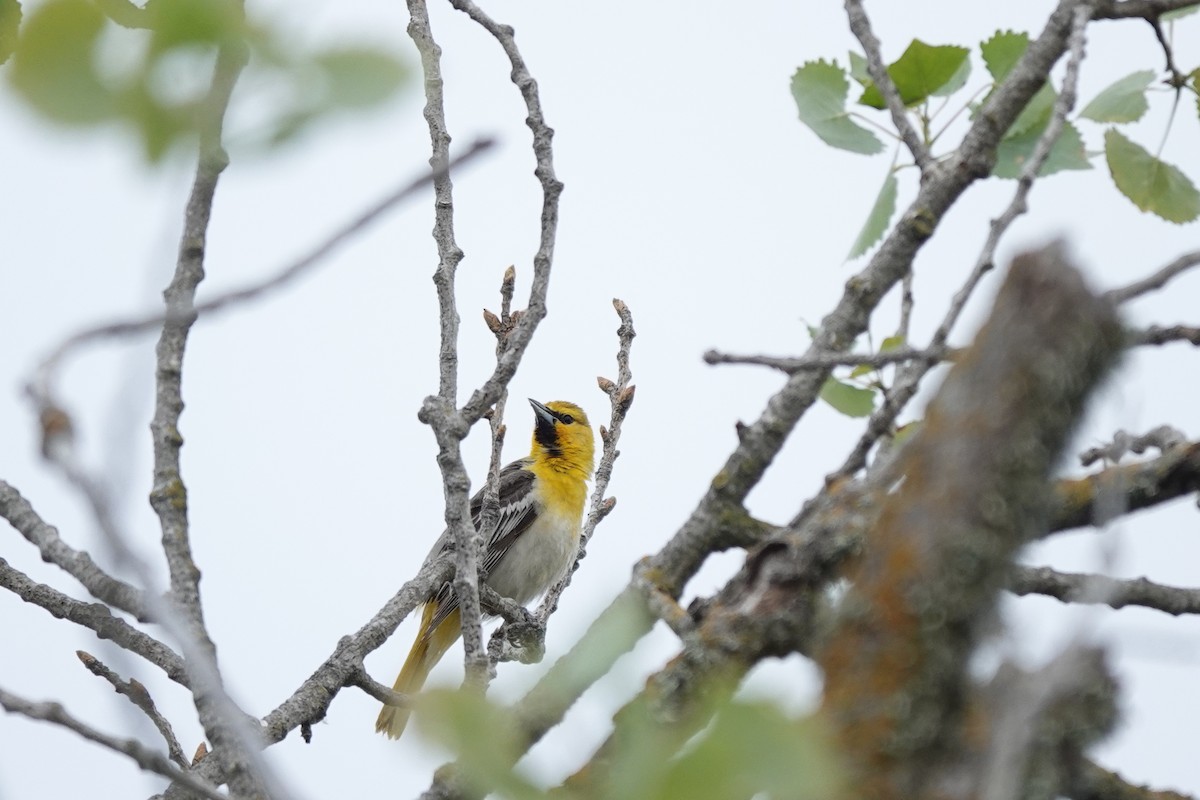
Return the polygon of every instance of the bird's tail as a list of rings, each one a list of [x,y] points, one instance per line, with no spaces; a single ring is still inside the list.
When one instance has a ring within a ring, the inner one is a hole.
[[[436,602],[425,603],[417,637],[393,686],[393,690],[412,696],[422,688],[430,672],[461,633],[460,611],[456,608],[431,633],[428,629],[437,606]],[[376,721],[375,730],[386,735],[391,739],[399,738],[407,725],[411,710],[390,706],[384,706]]]

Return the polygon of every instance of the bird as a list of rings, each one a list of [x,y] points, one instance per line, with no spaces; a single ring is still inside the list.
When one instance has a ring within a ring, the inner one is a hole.
[[[577,551],[588,482],[594,470],[594,437],[587,416],[577,404],[561,401],[543,403],[529,398],[535,418],[530,455],[506,465],[499,473],[499,520],[479,562],[485,583],[499,594],[524,605],[557,583],[568,572]],[[433,592],[423,605],[419,632],[392,688],[409,696],[421,690],[429,673],[461,634],[459,602],[449,581]],[[375,730],[391,739],[399,739],[407,724],[411,710],[385,704],[376,721]],[[453,547],[451,531],[446,530],[435,543],[424,563],[428,563]],[[474,525],[478,528],[483,505],[483,490],[471,497],[470,509]]]

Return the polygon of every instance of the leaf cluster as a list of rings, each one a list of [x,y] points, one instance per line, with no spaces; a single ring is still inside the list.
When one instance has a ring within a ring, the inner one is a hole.
[[[1176,224],[1200,218],[1200,194],[1191,178],[1121,132],[1117,127],[1142,120],[1150,108],[1149,94],[1158,73],[1147,68],[1122,77],[1092,98],[1072,119],[1067,119],[1037,175],[1042,177],[1065,171],[1089,170],[1100,153],[1087,150],[1078,122],[1103,124],[1103,155],[1115,187],[1139,208]],[[977,47],[989,79],[982,88],[968,88],[972,67],[970,49],[956,45],[932,45],[914,39],[896,61],[887,66],[887,74],[929,148],[934,148],[953,120],[964,111],[975,115],[993,90],[1006,80],[1030,44],[1028,33],[999,31]],[[805,62],[792,76],[791,89],[801,121],[829,146],[869,156],[884,152],[885,144],[868,125],[898,140],[886,119],[876,120],[871,112],[885,109],[884,97],[869,75],[865,57],[851,51],[847,68],[822,60]],[[1045,83],[1006,132],[997,149],[993,175],[1001,178],[1018,179],[1050,123],[1058,94],[1051,82]],[[898,192],[897,172],[905,166],[893,162],[863,226],[847,255],[851,260],[864,254],[883,236],[895,212]],[[1174,92],[1176,104],[1184,91],[1197,94],[1197,110],[1200,114],[1200,71],[1199,67],[1180,80],[1163,80]],[[853,84],[862,89],[854,108],[847,107]]]
[[[0,62],[9,62],[7,78],[20,97],[40,116],[64,126],[85,127],[120,122],[134,130],[149,161],[158,161],[176,144],[196,134],[204,123],[208,75],[220,49],[245,51],[250,57],[250,84],[265,88],[253,100],[262,142],[275,144],[294,137],[315,121],[333,113],[374,107],[392,96],[407,78],[407,68],[391,51],[371,46],[344,46],[328,49],[307,49],[286,38],[278,27],[246,17],[240,0],[150,0],[140,7],[125,0],[50,0],[35,7],[24,21],[19,0],[0,0]]]

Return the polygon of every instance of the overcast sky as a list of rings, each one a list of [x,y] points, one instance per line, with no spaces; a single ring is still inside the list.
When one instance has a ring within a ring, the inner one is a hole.
[[[782,378],[759,368],[704,366],[705,349],[795,355],[860,264],[843,260],[891,162],[830,150],[798,122],[788,79],[804,60],[838,58],[855,45],[837,2],[658,3],[533,1],[485,6],[517,30],[519,44],[539,84],[564,193],[548,315],[510,388],[508,458],[523,456],[532,419],[522,398],[575,400],[599,423],[608,416],[595,376],[615,376],[615,296],[631,305],[638,333],[632,358],[638,397],[628,420],[610,492],[619,499],[550,627],[549,664],[625,584],[635,560],[658,549],[687,517],[735,442],[735,421],[755,419]],[[229,686],[251,714],[266,715],[413,573],[442,526],[441,490],[432,435],[415,417],[422,398],[437,389],[432,203],[424,197],[398,210],[287,291],[196,325],[186,355],[183,465],[206,614]],[[33,418],[18,389],[37,359],[77,327],[150,308],[169,278],[192,167],[185,159],[151,170],[124,131],[65,131],[44,126],[0,87],[0,238],[4,242],[0,364],[0,477],[17,486],[70,543],[102,553],[82,503],[39,463]],[[202,297],[270,274],[424,165],[429,152],[418,79],[382,112],[323,125],[278,154],[255,158],[238,150],[218,189]],[[517,265],[519,299],[528,290],[540,202],[522,104],[497,43],[464,16],[435,1],[431,13],[443,54],[448,122],[457,148],[484,134],[499,138],[499,149],[454,177],[458,240],[467,255],[459,270],[462,397],[491,371],[494,343],[478,314],[496,306],[503,268]],[[1035,664],[1076,635],[1113,643],[1122,682],[1124,723],[1096,757],[1133,780],[1200,793],[1194,722],[1199,716],[1200,623],[1140,609],[1067,611],[1054,600],[1006,601],[1009,632],[997,651]],[[202,737],[187,695],[152,669],[119,657],[88,633],[6,595],[0,598],[0,686],[34,699],[56,699],[101,730],[158,741],[121,698],[82,669],[72,651],[82,647],[148,684],[189,753]],[[157,568],[159,532],[148,503],[152,339],[87,349],[69,363],[62,385],[89,463],[106,474],[120,500],[121,522]],[[1034,188],[1030,214],[1012,228],[998,260],[1062,235],[1097,289],[1126,284],[1196,246],[1199,230],[1143,215],[1115,191],[1100,158],[1095,171],[1059,174]],[[411,796],[423,789],[442,755],[411,733],[394,743],[372,733],[377,702],[347,689],[306,746],[295,733],[267,753],[299,797]],[[0,800],[70,797],[103,785],[103,796],[139,797],[160,789],[162,781],[60,729],[5,715],[0,718]],[[1062,536],[1028,555],[1032,562],[1200,586],[1200,542],[1192,500],[1121,522],[1109,533]],[[1076,451],[1105,439],[1119,426],[1138,433],[1165,421],[1198,435],[1195,354],[1178,345],[1129,357],[1080,434]],[[993,179],[972,187],[916,261],[915,346],[927,340],[1015,185]],[[1039,31],[1052,2],[1000,3],[867,4],[890,61],[914,38],[974,47],[974,86],[984,81],[977,45],[999,28]],[[548,782],[572,772],[605,734],[609,716],[676,647],[660,628],[598,684],[525,763]],[[855,442],[861,426],[819,405],[806,416],[749,504],[756,515],[786,521]],[[416,69],[403,3],[371,0],[249,2],[308,42],[365,39],[397,48]],[[1162,65],[1151,29],[1133,22],[1092,25],[1080,90],[1083,102],[1124,73]],[[745,691],[781,698],[797,713],[812,707],[816,671],[796,657],[756,669]],[[1128,309],[1134,321],[1196,324],[1200,279],[1193,274]],[[1195,104],[1185,99],[1162,156],[1200,178]],[[0,551],[15,566],[80,598],[84,593],[10,530]],[[416,630],[412,619],[366,665],[389,685]],[[504,664],[493,694],[514,699],[546,668]],[[1154,151],[1165,127],[1167,94],[1129,134]],[[715,557],[687,593],[709,593],[741,563],[739,555]],[[1186,69],[1200,59],[1200,16],[1179,24],[1176,45]],[[464,448],[474,482],[482,481],[488,441],[478,430]],[[1000,275],[972,302],[955,342],[967,342]],[[873,329],[879,339],[893,331],[898,298],[889,298]],[[431,682],[455,683],[462,669],[453,649]],[[237,97],[231,130],[252,115],[254,96]],[[900,206],[914,195],[912,170],[901,174]],[[1095,150],[1103,130],[1091,125],[1083,134]]]

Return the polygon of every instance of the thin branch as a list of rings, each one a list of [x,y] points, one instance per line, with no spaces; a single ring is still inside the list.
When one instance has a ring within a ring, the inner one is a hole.
[[[474,142],[464,152],[450,160],[443,170],[428,172],[411,179],[362,211],[335,230],[305,255],[280,269],[270,277],[242,288],[226,292],[194,304],[188,312],[172,307],[135,317],[90,327],[69,336],[43,358],[26,384],[25,390],[39,408],[57,407],[52,389],[55,375],[64,359],[80,346],[101,340],[143,333],[167,324],[178,324],[190,317],[203,318],[265,296],[296,281],[307,274],[348,241],[400,204],[410,199],[434,181],[438,175],[448,173],[468,163],[494,146],[494,140],[485,138]]]
[[[117,693],[127,697],[131,703],[143,712],[155,726],[163,737],[168,749],[169,758],[185,770],[190,766],[174,733],[172,726],[158,710],[151,696],[145,686],[135,679],[124,680],[95,657],[79,649],[76,654],[87,669],[95,675],[108,681]]]
[[[71,730],[80,736],[131,758],[140,768],[163,776],[210,800],[229,800],[226,796],[218,791],[214,786],[179,768],[166,757],[133,739],[121,739],[98,731],[72,717],[57,702],[32,702],[0,688],[0,704],[7,712],[21,715],[30,719],[49,722]]]
[[[1170,426],[1161,425],[1140,436],[1132,436],[1123,430],[1117,430],[1111,443],[1105,446],[1091,448],[1081,454],[1080,458],[1082,466],[1088,466],[1097,461],[1117,462],[1126,454],[1130,452],[1139,455],[1154,447],[1164,454],[1173,449],[1187,444],[1187,438],[1182,432]]]
[[[738,364],[766,366],[790,374],[808,370],[826,369],[831,367],[864,365],[879,368],[891,364],[915,361],[933,363],[954,359],[958,351],[946,346],[924,350],[902,347],[874,354],[864,353],[825,353],[796,358],[755,355],[728,354],[715,350],[708,350],[703,356],[704,362],[711,365],[728,364]]]
[[[190,683],[182,658],[169,647],[117,617],[103,604],[81,602],[46,585],[36,582],[0,558],[0,586],[14,593],[24,601],[42,608],[58,619],[65,619],[93,631],[99,638],[112,641],[123,649],[140,656],[163,671],[172,680],[189,689]]]
[[[1105,296],[1117,304],[1124,303],[1148,293],[1162,288],[1175,277],[1200,264],[1200,250],[1183,254],[1151,275],[1147,277],[1122,287],[1108,291]]]
[[[546,623],[553,612],[557,609],[559,600],[571,581],[580,561],[586,557],[587,546],[598,525],[615,507],[616,497],[605,497],[616,459],[620,456],[618,445],[624,420],[634,400],[636,388],[632,383],[632,372],[629,364],[631,347],[636,334],[631,311],[623,301],[614,297],[613,306],[621,322],[617,330],[619,345],[617,355],[618,374],[616,383],[606,378],[598,377],[596,382],[609,397],[611,406],[609,426],[599,425],[602,444],[601,458],[595,474],[589,512],[582,529],[576,558],[564,578],[547,592],[535,615],[542,624]]]
[[[1038,594],[1053,597],[1065,603],[1103,604],[1118,609],[1130,606],[1139,606],[1158,610],[1174,616],[1200,613],[1200,589],[1175,587],[1154,583],[1145,578],[1129,579],[1117,579],[1101,575],[1061,572],[1048,567],[1030,567],[1018,566],[1014,570],[1008,586],[1009,590],[1018,595]]]
[[[1194,326],[1178,325],[1167,327],[1153,325],[1143,330],[1130,331],[1129,336],[1129,341],[1132,346],[1148,345],[1155,346],[1173,342],[1187,342],[1193,345],[1200,345],[1200,327]]]
[[[16,488],[0,479],[0,516],[6,520],[31,543],[37,547],[43,560],[59,567],[76,579],[94,597],[109,605],[133,615],[140,622],[152,621],[144,591],[113,577],[95,563],[87,552],[74,549],[61,539],[56,528],[45,522]]]
[[[483,690],[487,680],[488,661],[483,641],[479,589],[479,556],[484,544],[483,531],[475,530],[469,506],[470,483],[461,454],[461,442],[470,427],[456,410],[458,389],[458,349],[459,319],[455,294],[456,270],[464,255],[454,236],[453,184],[445,174],[435,180],[434,224],[433,233],[439,260],[433,276],[438,301],[440,341],[438,362],[439,386],[436,398],[427,398],[421,419],[432,427],[438,446],[437,460],[442,476],[445,506],[444,521],[454,543],[455,573],[453,581],[454,592],[459,604],[465,668],[468,682]],[[435,169],[448,160],[450,140],[446,122],[440,65],[441,51],[433,36],[425,0],[407,0],[410,19],[407,32],[416,45],[421,57],[426,103],[423,111],[430,135],[432,152],[430,163]],[[438,411],[429,414],[431,400]]]
[[[1097,19],[1111,19],[1140,18],[1152,21],[1158,19],[1161,15],[1170,11],[1177,10],[1196,4],[1196,0],[1105,0],[1097,3],[1093,17]]]
[[[861,0],[846,0],[845,6],[851,30],[863,46],[869,74],[885,101],[897,130],[921,172],[925,177],[936,164],[925,144],[911,124],[904,104],[888,73],[880,51],[880,43],[874,34]]]
[[[460,412],[466,426],[473,425],[496,401],[513,376],[538,325],[546,315],[546,299],[556,242],[559,213],[559,199],[564,185],[557,179],[554,167],[552,141],[553,131],[545,121],[537,85],[517,47],[513,28],[496,22],[470,0],[450,0],[452,7],[465,13],[494,37],[502,48],[512,67],[510,78],[522,95],[527,111],[526,123],[533,136],[532,146],[536,164],[534,172],[542,189],[543,199],[540,217],[539,245],[533,259],[533,275],[528,302],[509,338],[505,353],[486,382],[473,393]]]

